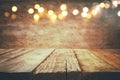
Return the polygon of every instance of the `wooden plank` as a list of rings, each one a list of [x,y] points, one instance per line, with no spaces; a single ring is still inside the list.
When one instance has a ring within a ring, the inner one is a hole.
[[[9,52],[5,54],[0,56],[0,63],[4,62],[11,59],[18,57],[32,50],[33,49],[17,49],[11,52]]]
[[[81,75],[80,73],[81,69],[80,69],[76,58],[72,49],[57,49],[53,52],[54,53],[50,55],[44,62],[39,65],[39,67],[36,67],[38,68],[34,71],[36,75],[35,76],[35,80],[40,80],[38,79],[45,80],[79,80]],[[77,77],[74,77],[75,76]]]
[[[25,54],[21,56],[10,60],[6,62],[0,64],[0,72],[7,72],[11,73],[16,72],[32,72],[35,67],[36,69],[36,66],[42,62],[47,56],[51,54],[51,52],[55,49],[34,49],[34,50]]]
[[[51,73],[54,72],[52,73],[61,72],[65,72],[66,70],[66,60],[65,62],[66,58],[65,51],[60,49],[56,49],[43,63],[39,65],[39,67],[34,71],[36,74],[41,73],[48,73],[46,72]]]
[[[16,49],[0,49],[0,56],[4,54],[12,51]]]
[[[101,59],[105,61],[116,68],[117,68],[117,69],[120,73],[120,57],[119,52],[116,52],[115,48],[114,50],[112,49],[108,50],[110,49],[100,50],[102,49],[92,49],[91,52],[92,50],[93,54],[97,56]]]
[[[61,49],[56,49],[45,61],[38,66],[34,72],[36,75],[34,76],[34,80],[40,80],[38,79],[45,80],[66,80],[66,50],[64,49],[65,50]]]
[[[82,75],[80,67],[75,55],[72,49],[69,49],[66,53],[67,67],[67,80],[80,80]]]
[[[78,60],[83,72],[105,72],[109,71],[110,72],[117,71],[117,69],[104,61],[105,60],[102,60],[93,54],[88,50],[84,49],[75,49],[75,53],[76,55]]]

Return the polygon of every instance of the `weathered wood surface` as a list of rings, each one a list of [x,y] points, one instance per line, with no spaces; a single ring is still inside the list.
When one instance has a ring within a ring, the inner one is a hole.
[[[115,71],[115,72],[119,70],[117,69],[102,59],[96,56],[91,52],[88,50],[83,49],[81,50],[77,49],[79,50],[76,49],[75,51],[79,62],[81,65],[82,70],[86,72],[102,72],[109,71],[107,72]]]
[[[18,78],[21,80],[63,80],[113,80],[113,78],[116,80],[120,80],[120,56],[118,50],[112,49],[113,50],[90,49],[0,49],[0,80],[18,80]]]
[[[36,66],[40,64],[40,62],[42,62],[48,55],[49,57],[49,54],[54,50],[52,49],[46,49],[48,50],[44,49],[37,49],[33,50],[23,55],[10,60],[0,64],[0,72],[32,72],[36,67]],[[22,52],[23,51],[19,52],[22,53]]]

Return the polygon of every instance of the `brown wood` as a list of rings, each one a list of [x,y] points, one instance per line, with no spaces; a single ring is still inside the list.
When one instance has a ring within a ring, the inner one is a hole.
[[[118,71],[120,71],[120,56],[118,51],[117,53],[115,49],[107,49],[103,50],[99,49],[93,49],[95,50],[91,50],[93,54],[97,56],[101,59],[105,61],[116,68],[117,68]]]
[[[0,63],[4,62],[8,60],[10,60],[14,58],[18,57],[32,50],[33,49],[17,49],[11,52],[9,52],[5,54],[0,56],[0,60],[1,58]]]
[[[16,49],[0,49],[0,56],[6,54],[4,53],[8,53]]]
[[[50,56],[50,53],[54,50],[52,49],[46,49],[48,50],[44,49],[36,49],[23,55],[19,57],[15,58],[11,60],[0,64],[0,72],[32,72],[32,70],[36,68],[36,66],[40,64],[49,54]]]
[[[109,72],[118,71],[118,69],[116,69],[116,68],[105,61],[101,59],[93,54],[91,54],[93,53],[88,50],[84,49],[78,50],[80,49],[75,49],[75,52],[76,54],[81,67],[84,72],[107,72],[105,71]]]
[[[90,49],[0,49],[0,53],[3,55],[0,55],[0,73],[0,80],[17,80],[17,77],[21,79],[22,80],[113,80],[113,78],[116,80],[118,79],[119,80],[120,78],[118,75],[120,74],[119,61],[120,63],[120,56],[117,51],[112,50]],[[110,73],[113,72],[114,72],[114,74]],[[5,72],[3,73],[1,73],[1,72]],[[26,78],[21,78],[24,77]]]

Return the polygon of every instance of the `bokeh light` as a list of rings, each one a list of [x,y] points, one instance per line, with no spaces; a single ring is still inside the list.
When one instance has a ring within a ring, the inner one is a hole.
[[[102,2],[102,4],[101,2],[99,6],[102,8],[106,7],[105,6],[105,3]]]
[[[120,11],[118,11],[117,15],[120,17]]]
[[[49,16],[50,20],[54,23],[55,23],[57,19],[57,15],[55,14],[51,14],[53,15]]]
[[[12,12],[17,12],[18,9],[17,6],[12,6]]]
[[[58,19],[63,20],[65,17],[61,14],[59,14],[58,17]]]
[[[39,9],[40,7],[40,5],[39,4],[35,4],[34,7],[35,9]]]
[[[11,19],[15,20],[17,18],[16,14],[12,14],[11,17]]]
[[[64,16],[67,16],[68,14],[68,12],[66,11],[62,11],[62,13],[60,13]]]
[[[72,15],[78,15],[79,14],[79,10],[78,9],[74,9],[72,13],[74,14]]]
[[[28,11],[29,14],[33,14],[34,13],[34,9],[33,8],[29,8]]]
[[[87,18],[87,13],[86,12],[82,12],[81,15],[81,16],[85,18],[86,16]]]
[[[60,8],[62,11],[67,10],[67,5],[65,4],[61,4]]]
[[[10,13],[9,12],[5,12],[4,15],[5,17],[9,17],[10,15]]]
[[[93,17],[94,16],[97,15],[97,11],[93,9],[92,12]]]
[[[92,16],[89,12],[87,15],[88,20],[89,19],[93,18],[92,17]]]
[[[39,14],[35,13],[33,16],[35,24],[37,24],[38,23],[40,18]]]
[[[45,9],[42,7],[41,6],[38,10],[39,13],[43,13]]]
[[[89,8],[88,7],[84,7],[83,10],[83,12],[88,12],[89,10]]]
[[[119,7],[118,6],[118,2],[119,1],[115,0],[113,2],[112,0],[113,8]]]
[[[106,2],[108,3],[105,3],[105,7],[106,9],[110,8],[110,2]]]
[[[54,13],[54,11],[53,10],[49,10],[48,13],[48,15],[53,15]]]

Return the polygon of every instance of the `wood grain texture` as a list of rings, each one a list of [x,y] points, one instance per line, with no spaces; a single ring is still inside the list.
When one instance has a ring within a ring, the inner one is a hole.
[[[4,62],[8,60],[10,60],[14,58],[18,57],[32,50],[33,49],[17,49],[11,52],[9,52],[5,54],[0,56],[0,63]]]
[[[118,71],[120,71],[120,56],[118,51],[117,53],[115,49],[107,49],[103,50],[99,49],[93,49],[95,50],[91,50],[93,54],[97,56],[101,59],[105,61],[116,68],[117,68]]]
[[[35,67],[41,63],[49,54],[50,56],[50,53],[54,50],[52,49],[46,49],[48,50],[44,49],[36,49],[32,51],[25,54],[24,55],[11,60],[0,64],[0,72],[32,72],[33,69],[35,69]]]
[[[83,71],[84,72],[110,72],[119,70],[117,69],[105,61],[101,59],[93,54],[91,54],[93,53],[88,50],[82,49],[83,50],[75,49],[75,52],[77,56],[78,60]]]
[[[119,68],[120,56],[118,50],[117,51],[113,49],[112,50],[108,50],[104,49],[105,50],[99,49],[0,49],[0,54],[1,52],[0,59],[0,80],[18,80],[18,78],[22,80],[111,80],[115,79],[116,80],[120,80],[120,76],[119,78],[120,72],[120,66]]]

